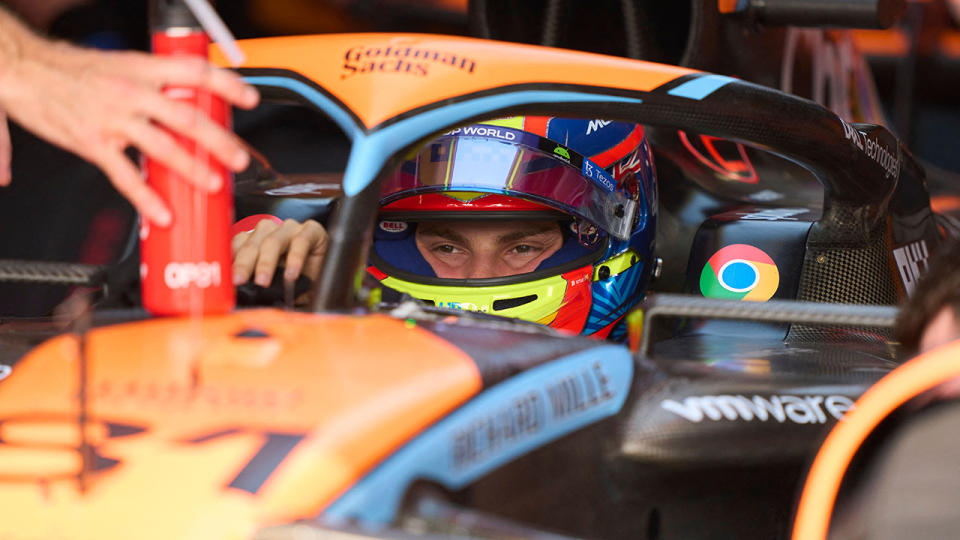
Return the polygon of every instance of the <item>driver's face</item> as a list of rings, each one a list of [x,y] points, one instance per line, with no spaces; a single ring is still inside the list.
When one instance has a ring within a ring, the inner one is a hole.
[[[423,222],[417,227],[415,238],[417,247],[439,278],[453,278],[457,279],[503,277],[533,271],[544,260],[556,252],[562,246],[563,238],[559,224],[551,221],[519,221],[501,222],[468,221],[464,222]]]

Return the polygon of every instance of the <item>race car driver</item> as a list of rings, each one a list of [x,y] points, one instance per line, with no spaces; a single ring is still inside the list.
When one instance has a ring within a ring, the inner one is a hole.
[[[405,294],[437,306],[479,311],[523,319],[599,338],[621,339],[625,333],[624,314],[643,296],[654,265],[653,250],[657,195],[649,146],[641,126],[601,120],[535,117],[514,117],[456,129],[436,138],[382,180],[381,207],[367,271],[379,281],[384,293]],[[265,220],[234,238],[234,282],[240,284],[254,276],[255,283],[267,286],[284,255],[284,278],[289,281],[302,273],[314,279],[319,272],[328,240],[320,223]]]

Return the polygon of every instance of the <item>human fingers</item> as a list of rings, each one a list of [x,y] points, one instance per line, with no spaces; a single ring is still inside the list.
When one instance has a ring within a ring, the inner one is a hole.
[[[162,227],[169,226],[172,220],[172,216],[162,199],[144,182],[139,170],[126,156],[123,152],[115,149],[104,149],[98,154],[94,155],[92,160],[104,173],[117,190],[150,222]]]
[[[300,223],[288,218],[279,228],[264,237],[260,244],[259,252],[254,273],[254,282],[263,287],[268,287],[277,268],[281,254],[289,248],[291,241],[300,228]]]
[[[325,229],[320,227],[320,236],[314,244],[311,252],[307,259],[302,273],[314,280],[318,278],[322,265],[326,255],[329,243],[329,237]]]
[[[232,246],[234,255],[232,267],[233,281],[236,286],[249,280],[256,265],[260,250],[260,244],[264,238],[280,227],[280,225],[268,220],[262,220],[255,226],[254,230],[236,235],[232,241]]]
[[[231,253],[236,254],[249,237],[253,231],[242,231],[233,236],[231,240]]]
[[[136,111],[140,115],[151,118],[164,126],[181,135],[194,140],[209,151],[218,161],[234,171],[242,171],[249,165],[250,155],[239,139],[233,133],[212,121],[209,117],[194,106],[166,98],[161,93],[147,92],[138,103]],[[208,181],[205,177],[199,180],[203,186]],[[219,175],[215,182],[220,183]]]
[[[10,184],[11,180],[11,164],[12,148],[7,121],[6,114],[0,110],[0,186],[6,186]]]
[[[193,57],[150,57],[155,61],[148,68],[149,72],[144,75],[160,85],[199,87],[210,91],[236,106],[247,109],[253,108],[259,101],[259,94],[255,88],[243,81],[242,77],[232,71],[215,67],[203,58]]]
[[[304,271],[306,276],[314,280],[319,272],[319,267],[326,252],[327,240],[327,234],[323,226],[313,220],[308,220],[302,224],[300,229],[291,240],[285,263],[284,280],[293,281]]]
[[[200,159],[186,151],[171,135],[158,127],[141,118],[128,124],[126,135],[130,143],[139,149],[143,154],[164,165],[188,182],[203,190],[214,191],[222,187],[222,178],[211,168],[206,160]]]

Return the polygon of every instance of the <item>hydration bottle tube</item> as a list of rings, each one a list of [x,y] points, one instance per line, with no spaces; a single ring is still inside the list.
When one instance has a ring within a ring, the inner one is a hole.
[[[194,187],[181,176],[152,159],[145,158],[146,182],[166,201],[172,212],[172,224],[164,229],[141,219],[141,281],[143,305],[153,315],[173,315],[226,313],[234,308],[235,293],[232,283],[230,239],[229,232],[233,219],[232,174],[204,148],[176,134],[172,134],[179,144],[202,161],[206,159],[209,168],[222,177],[222,188],[215,192],[207,192]],[[157,55],[206,57],[210,40],[182,0],[151,0],[152,52]],[[195,106],[221,126],[230,126],[230,108],[223,100],[207,91],[194,88],[169,86],[162,89],[166,96]]]

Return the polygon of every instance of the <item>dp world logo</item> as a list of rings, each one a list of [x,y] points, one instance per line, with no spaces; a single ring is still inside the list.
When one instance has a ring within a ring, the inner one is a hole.
[[[763,251],[753,246],[742,244],[734,244],[722,248],[711,256],[701,273],[700,280],[700,288],[703,296],[713,298],[752,301],[766,301],[774,295],[779,285],[779,271],[773,260]]]

